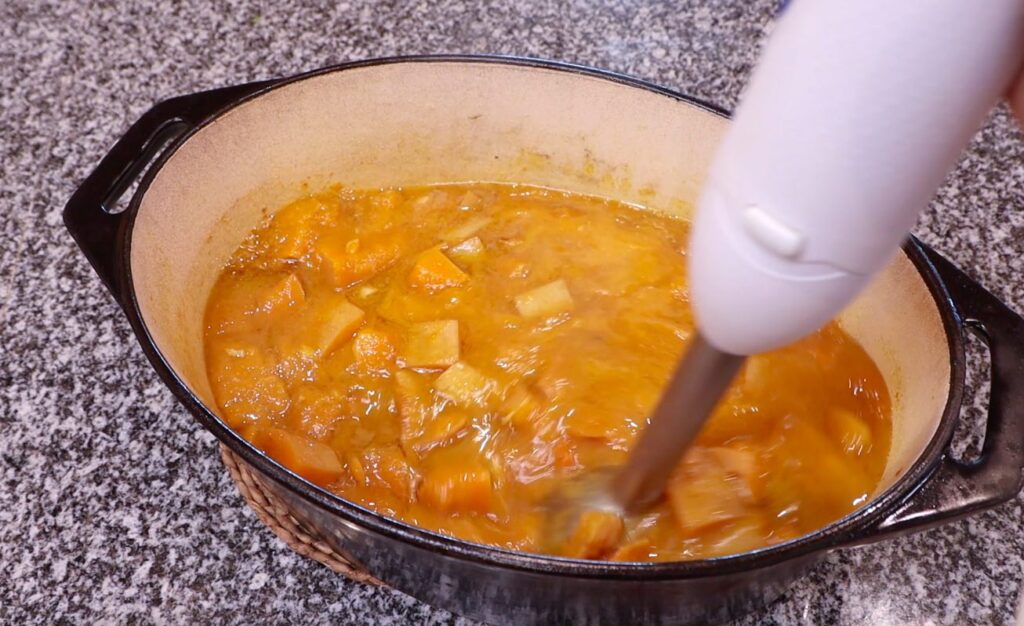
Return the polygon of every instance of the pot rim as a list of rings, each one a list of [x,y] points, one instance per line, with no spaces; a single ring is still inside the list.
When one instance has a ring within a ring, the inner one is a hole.
[[[950,356],[949,390],[939,425],[922,453],[889,488],[870,500],[868,504],[818,530],[788,542],[738,554],[691,561],[651,562],[592,561],[520,552],[470,542],[430,531],[374,512],[299,477],[250,444],[207,408],[169,365],[151,335],[141,313],[134,288],[130,261],[134,226],[140,204],[156,175],[183,144],[223,115],[241,105],[279,89],[327,74],[362,68],[407,63],[503,64],[596,78],[657,94],[728,119],[728,111],[698,98],[619,73],[568,63],[524,57],[484,55],[418,55],[389,57],[341,63],[275,81],[233,101],[172,141],[157,157],[141,179],[127,209],[127,216],[118,233],[118,279],[123,293],[123,307],[142,348],[165,384],[197,420],[226,446],[260,472],[303,499],[352,525],[449,557],[540,574],[582,578],[645,580],[701,578],[761,568],[868,539],[889,514],[927,482],[939,463],[952,436],[960,410],[963,391],[965,359],[960,316],[939,274],[912,236],[902,248],[928,288],[940,314]]]

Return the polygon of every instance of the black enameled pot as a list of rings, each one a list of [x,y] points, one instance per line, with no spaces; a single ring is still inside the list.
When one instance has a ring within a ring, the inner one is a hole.
[[[686,216],[705,173],[707,162],[728,120],[719,109],[635,79],[581,67],[526,59],[478,57],[413,57],[350,63],[286,79],[241,85],[174,98],[155,105],[126,132],[72,196],[63,213],[66,226],[124,311],[154,368],[181,402],[213,434],[261,475],[304,521],[380,579],[430,604],[493,623],[685,623],[717,621],[755,608],[775,598],[796,575],[828,551],[926,528],[1005,502],[1020,491],[1024,459],[1024,321],[929,247],[911,238],[893,264],[839,320],[879,364],[894,399],[893,449],[879,491],[859,510],[817,532],[785,544],[738,555],[692,562],[654,563],[591,562],[517,553],[459,541],[388,519],[331,494],[288,471],[235,434],[218,418],[205,375],[201,344],[202,310],[214,276],[241,239],[267,212],[309,187],[333,180],[357,187],[465,180],[525,182],[614,197]],[[982,337],[992,354],[991,397],[983,452],[976,463],[964,464],[952,459],[948,447],[960,412],[964,383],[966,332]],[[138,188],[124,213],[110,210],[141,175]]]

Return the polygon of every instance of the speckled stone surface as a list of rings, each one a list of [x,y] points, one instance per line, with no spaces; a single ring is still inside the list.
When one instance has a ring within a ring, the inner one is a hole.
[[[508,53],[568,60],[633,74],[729,107],[735,104],[769,23],[774,1],[622,0],[308,2],[278,1],[82,2],[7,0],[0,2],[0,467],[0,623],[217,623],[470,624],[395,592],[352,583],[287,550],[246,509],[219,462],[214,442],[175,401],[148,366],[125,321],[61,225],[60,210],[72,191],[132,121],[161,98],[227,84],[283,76],[342,61],[398,54],[460,52]],[[1020,498],[994,510],[925,534],[832,554],[767,610],[739,622],[747,624],[1010,624],[1024,573],[1024,523]],[[996,113],[915,231],[1020,311],[1024,307],[1024,144],[1008,114]],[[977,402],[966,416],[982,415]]]

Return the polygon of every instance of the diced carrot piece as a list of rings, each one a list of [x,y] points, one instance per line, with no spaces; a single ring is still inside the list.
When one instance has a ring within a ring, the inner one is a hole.
[[[562,548],[562,555],[573,558],[588,559],[600,558],[612,550],[622,538],[624,527],[622,518],[613,512],[595,510],[582,513],[569,539]]]
[[[317,240],[315,248],[322,260],[324,267],[336,286],[340,288],[347,288],[358,282],[369,278],[389,268],[401,257],[404,245],[403,236],[393,231],[386,232],[359,239],[346,239],[334,237]]]
[[[405,366],[410,367],[432,368],[445,367],[452,365],[457,362],[460,354],[458,320],[438,320],[414,324],[409,327],[402,355]]]
[[[432,468],[426,472],[418,491],[419,500],[428,506],[445,512],[469,512],[486,513],[492,507],[493,493],[491,474],[486,468],[470,464],[443,464]]]
[[[434,388],[444,396],[463,406],[485,407],[496,390],[496,382],[475,368],[462,362],[457,362],[442,373],[434,382]]]
[[[833,408],[830,412],[825,424],[827,432],[845,453],[855,456],[859,456],[867,452],[871,449],[873,441],[870,426],[853,412],[847,409]]]
[[[521,294],[515,298],[515,304],[518,311],[523,317],[531,318],[550,317],[571,310],[575,304],[564,280],[559,279]]]
[[[301,476],[315,483],[322,485],[328,484],[340,477],[344,470],[335,453],[329,446],[291,433],[279,428],[268,428],[259,430],[255,438],[255,445],[279,462]]]
[[[421,289],[434,290],[463,285],[469,280],[469,276],[457,266],[438,248],[434,247],[425,251],[418,256],[408,276],[410,286]]]
[[[442,236],[443,240],[450,242],[460,241],[471,237],[492,222],[492,218],[485,216],[474,216],[449,231]]]
[[[733,488],[726,473],[713,457],[705,450],[698,448],[692,448],[681,465],[673,475],[667,488],[668,499],[678,525],[686,535],[690,536],[707,528],[745,515],[749,512],[740,494]]]
[[[396,357],[396,348],[389,334],[385,330],[374,328],[363,328],[356,333],[353,343],[353,349],[356,361],[363,370],[371,372],[381,373],[393,371]]]
[[[483,255],[484,251],[484,245],[479,237],[473,237],[463,241],[449,249],[449,254],[457,260],[463,263],[473,263],[479,261]]]
[[[363,322],[365,315],[361,309],[353,305],[343,298],[340,298],[320,314],[316,334],[318,338],[317,347],[323,356],[329,353],[350,338]]]
[[[307,197],[295,201],[281,209],[273,216],[269,232],[273,234],[274,238],[271,245],[272,254],[278,258],[285,259],[298,259],[302,257],[308,252],[315,237],[318,215],[326,209],[317,197]]]

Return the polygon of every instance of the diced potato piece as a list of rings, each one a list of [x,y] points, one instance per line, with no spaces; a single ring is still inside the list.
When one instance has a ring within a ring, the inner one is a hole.
[[[297,200],[283,208],[273,216],[269,232],[273,234],[273,240],[271,244],[271,251],[277,258],[286,259],[298,259],[302,257],[308,252],[315,237],[318,214],[324,210],[322,202],[313,196]]]
[[[340,300],[321,314],[316,332],[317,340],[317,347],[322,355],[326,355],[350,338],[363,322],[365,315],[362,310],[343,299]]]
[[[439,445],[446,444],[456,439],[464,431],[471,421],[468,413],[459,407],[448,405],[427,423],[423,433],[415,441],[410,443],[410,447],[418,454],[422,454]]]
[[[744,516],[749,512],[741,496],[732,485],[725,471],[707,451],[699,448],[692,448],[688,454],[682,465],[673,475],[667,488],[669,503],[679,526],[687,536],[691,536],[709,527]]]
[[[760,474],[757,458],[753,451],[732,446],[706,448],[708,452],[726,473],[731,481],[739,481],[738,491],[745,499],[752,500],[759,499],[763,493],[763,478]]]
[[[722,556],[747,552],[767,545],[769,537],[764,527],[762,520],[755,516],[750,516],[726,524],[705,537],[705,556]]]
[[[394,231],[393,230],[359,239],[346,239],[334,237],[317,240],[315,248],[323,262],[323,266],[337,287],[346,288],[356,283],[369,278],[385,270],[395,263],[402,255],[404,244],[402,235]]]
[[[859,456],[870,451],[873,441],[870,426],[853,412],[847,409],[833,408],[829,413],[825,426],[828,433],[844,452],[851,455]]]
[[[468,512],[487,513],[492,506],[493,494],[491,475],[486,468],[469,463],[445,464],[434,466],[426,472],[418,491],[418,499],[429,507],[446,512]]]
[[[473,263],[478,261],[482,258],[484,251],[484,245],[479,237],[473,237],[463,241],[449,249],[449,254],[458,261],[465,263]]]
[[[526,428],[530,427],[533,417],[540,409],[540,399],[526,385],[520,384],[512,388],[506,395],[499,409],[501,415],[504,421],[511,424],[517,428]]]
[[[279,428],[261,429],[256,435],[254,444],[276,460],[304,478],[321,485],[329,484],[341,476],[344,470],[334,451],[327,445],[301,437]]]
[[[407,428],[414,432],[414,436],[418,436],[430,416],[432,403],[429,382],[423,375],[404,369],[398,371],[395,376],[398,411],[403,423],[403,434]]]
[[[425,251],[418,256],[408,276],[409,286],[422,289],[435,290],[463,285],[469,280],[469,276],[457,266],[438,248],[434,247]]]
[[[429,368],[435,368],[451,366],[458,361],[460,353],[458,320],[439,320],[414,324],[409,327],[404,347],[402,353],[402,359],[406,367]]]
[[[396,354],[396,349],[389,333],[381,329],[373,328],[364,328],[357,332],[353,341],[353,350],[356,361],[364,371],[379,373],[390,372],[394,370]]]
[[[470,422],[469,416],[464,410],[450,404],[438,410],[428,381],[425,376],[408,370],[400,370],[395,374],[396,388],[396,397],[400,420],[400,442],[407,455],[420,455],[441,444],[447,444],[456,438]]]
[[[560,279],[521,294],[515,298],[515,304],[518,311],[523,317],[532,318],[550,317],[571,310],[575,304],[564,280]]]
[[[595,510],[582,512],[572,534],[561,550],[562,555],[570,558],[591,559],[600,558],[616,547],[623,535],[624,527],[622,517],[612,512]]]
[[[496,390],[496,382],[475,368],[462,362],[457,362],[442,373],[434,382],[434,388],[444,396],[463,406],[485,407]]]
[[[442,237],[443,241],[454,242],[466,239],[474,235],[493,221],[490,217],[480,215],[471,217],[466,221],[447,232]]]

